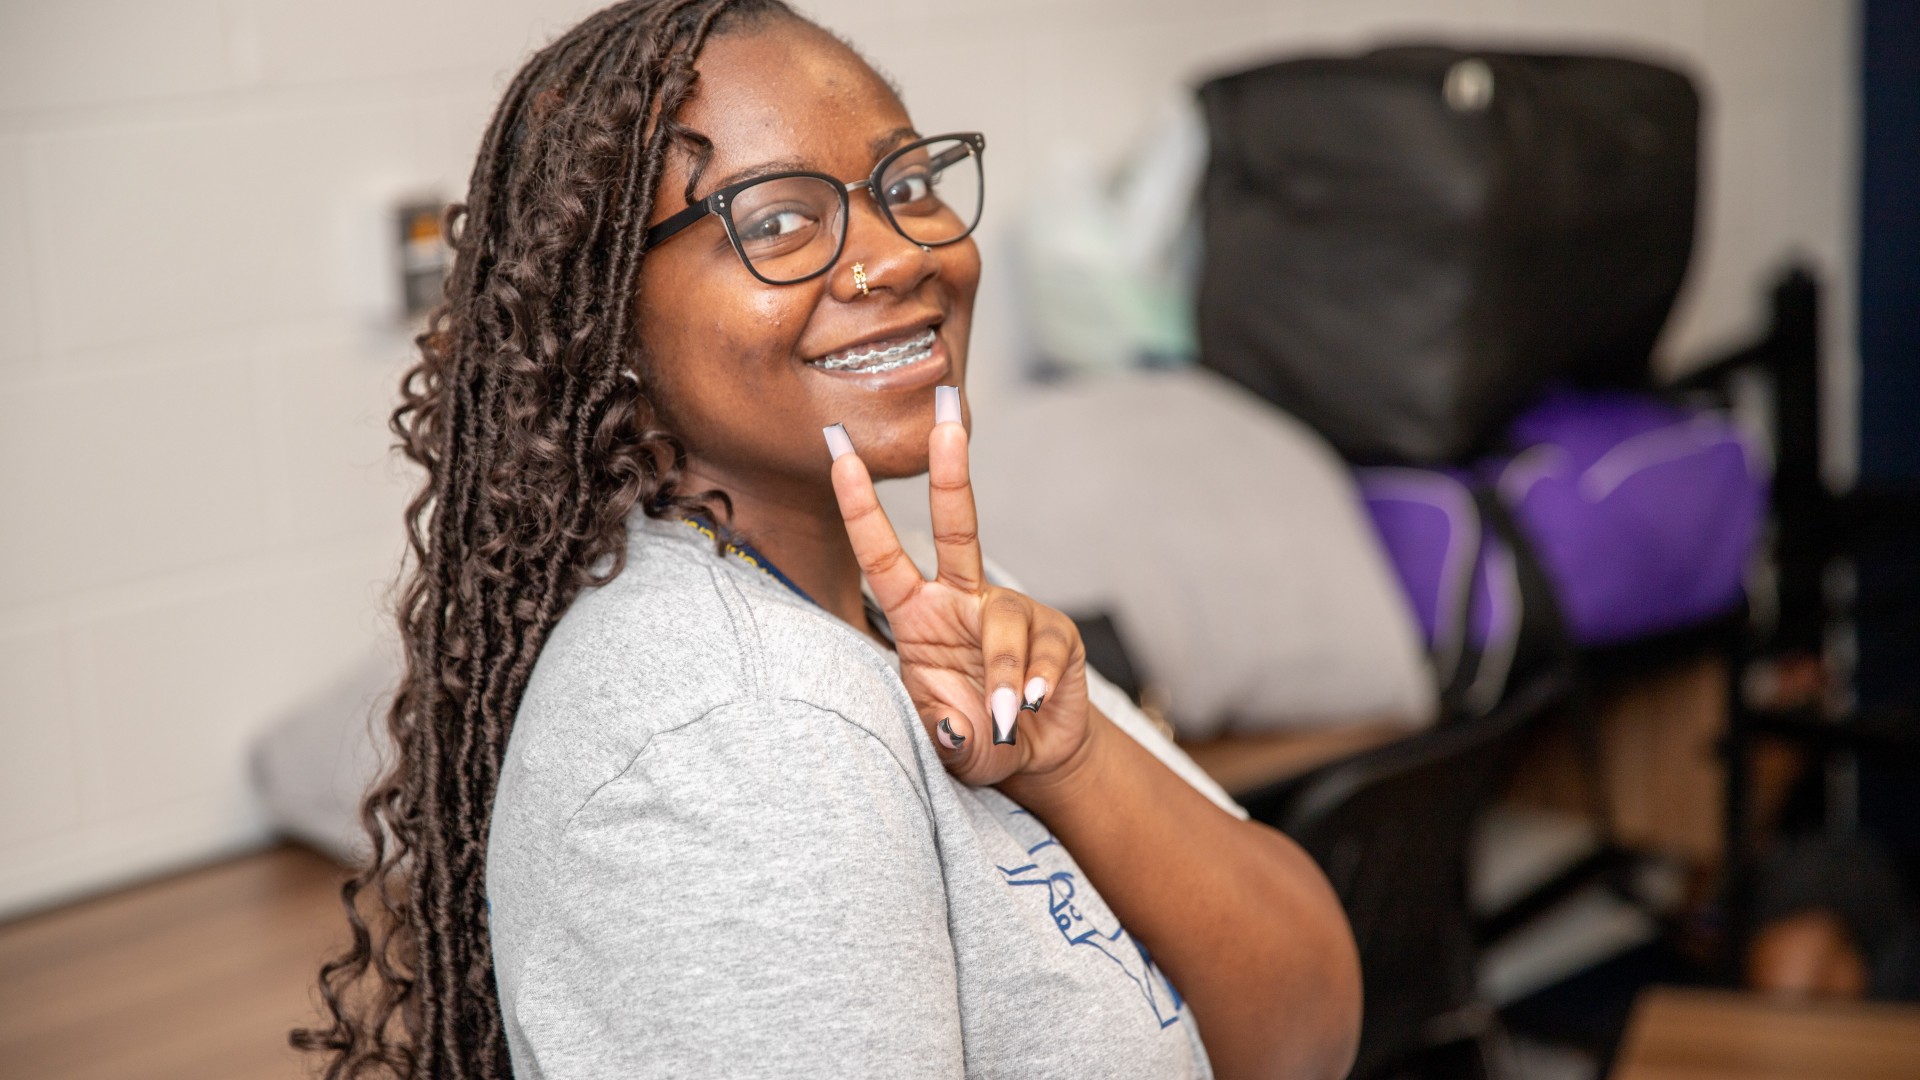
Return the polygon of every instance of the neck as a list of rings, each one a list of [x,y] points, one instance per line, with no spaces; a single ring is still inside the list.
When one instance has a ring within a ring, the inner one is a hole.
[[[683,475],[682,491],[718,489],[727,493],[733,503],[732,530],[760,552],[822,608],[866,635],[879,637],[868,625],[861,588],[862,576],[829,482],[823,474],[819,483],[807,484],[788,478],[743,477],[702,462],[690,461]]]

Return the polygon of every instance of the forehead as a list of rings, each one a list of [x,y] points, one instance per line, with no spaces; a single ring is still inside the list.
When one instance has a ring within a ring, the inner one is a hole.
[[[696,66],[699,73],[695,94],[680,114],[680,121],[709,138],[714,146],[699,186],[700,194],[713,189],[730,173],[767,164],[828,172],[848,180],[865,174],[874,164],[873,142],[910,125],[905,108],[888,84],[850,48],[812,25],[782,20],[716,37],[706,45]],[[683,188],[687,161],[675,162],[663,192]]]

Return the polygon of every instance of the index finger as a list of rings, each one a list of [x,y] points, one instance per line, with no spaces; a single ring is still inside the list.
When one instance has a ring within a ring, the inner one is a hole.
[[[969,592],[978,592],[983,587],[984,569],[978,534],[977,512],[970,481],[969,438],[963,422],[958,387],[949,386],[936,387],[936,420],[929,441],[929,497],[933,537],[937,551],[937,579]]]
[[[926,581],[903,549],[882,507],[867,470],[841,425],[835,424],[823,429],[833,458],[831,477],[836,497],[854,553],[883,611],[891,611],[912,596]]]

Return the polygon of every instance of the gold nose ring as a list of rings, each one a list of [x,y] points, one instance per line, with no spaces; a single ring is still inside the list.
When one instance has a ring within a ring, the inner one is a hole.
[[[869,293],[866,271],[862,262],[855,262],[851,267],[854,283],[862,297],[867,297]]]

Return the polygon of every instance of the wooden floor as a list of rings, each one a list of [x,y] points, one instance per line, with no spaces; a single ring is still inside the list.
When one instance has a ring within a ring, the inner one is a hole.
[[[299,1080],[310,1071],[286,1043],[288,1029],[314,1020],[313,985],[320,958],[345,936],[336,890],[344,871],[305,849],[283,847],[0,926],[0,1079],[59,1080]],[[1783,1006],[1746,996],[1655,989],[1642,998],[1614,1078],[1618,1080],[1883,1080],[1920,1077],[1920,1008],[1886,1006]]]
[[[337,865],[303,849],[286,846],[10,923],[0,923],[0,1076],[52,1080],[296,1080],[310,1072],[287,1043],[287,1031],[315,1017],[312,993],[320,958],[346,935],[336,890],[343,873]]]

